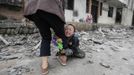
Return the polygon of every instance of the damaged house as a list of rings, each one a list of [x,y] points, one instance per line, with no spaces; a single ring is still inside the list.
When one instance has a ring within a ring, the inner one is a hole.
[[[74,21],[78,22],[81,18],[82,19],[84,20],[87,14],[92,14],[93,18],[93,22],[95,23],[108,24],[120,24],[127,25],[131,26],[129,25],[134,25],[134,0],[67,0],[66,5],[67,3],[67,6],[65,12],[66,21]]]
[[[108,24],[115,24],[130,25],[128,26],[134,25],[134,0],[65,0],[65,18],[67,22],[80,22],[82,20],[84,22],[86,17],[88,14],[92,14],[93,18],[93,23]],[[25,0],[0,0],[0,19],[4,17],[4,18],[11,19],[20,20],[24,17],[22,16],[23,10],[23,1]]]
[[[98,14],[98,18],[97,21],[98,19],[97,23],[110,24],[116,24],[129,25],[130,26],[134,24],[132,24],[134,20],[133,18],[134,16],[133,17],[134,12],[133,14],[134,10],[134,0],[99,0],[97,1],[102,2],[102,6],[98,7],[103,9],[97,9],[100,10],[101,14]]]
[[[22,19],[22,12],[23,12],[22,8],[23,4],[23,0],[0,0],[0,19],[7,19],[20,20]]]

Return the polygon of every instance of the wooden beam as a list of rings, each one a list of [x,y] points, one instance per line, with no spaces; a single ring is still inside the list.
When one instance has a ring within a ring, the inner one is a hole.
[[[89,0],[89,14],[91,14],[92,8],[92,0]]]
[[[25,4],[25,0],[22,0],[22,7],[24,13]]]
[[[101,16],[100,15],[100,13],[101,9],[100,11],[101,2],[99,0],[98,3],[99,1],[98,6],[98,13],[97,17]]]
[[[4,41],[2,42],[6,44],[4,45],[9,45],[9,42],[7,41],[0,35],[0,40]]]
[[[34,50],[38,49],[38,48],[41,44],[42,41],[40,41],[37,45],[32,48],[32,50]]]

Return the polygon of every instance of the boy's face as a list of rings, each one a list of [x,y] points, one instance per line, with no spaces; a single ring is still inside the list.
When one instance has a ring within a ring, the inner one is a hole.
[[[68,26],[65,27],[65,33],[66,37],[70,37],[74,34],[74,30],[73,26],[68,25]]]

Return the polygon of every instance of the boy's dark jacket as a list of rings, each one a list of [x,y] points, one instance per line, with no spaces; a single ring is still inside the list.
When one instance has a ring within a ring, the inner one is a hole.
[[[77,49],[79,46],[79,40],[77,36],[73,35],[72,37],[68,38],[68,42],[67,40],[68,44],[68,47],[73,50],[73,52],[77,51]]]

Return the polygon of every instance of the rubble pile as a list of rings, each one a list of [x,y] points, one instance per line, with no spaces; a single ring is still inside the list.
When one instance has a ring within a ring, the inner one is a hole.
[[[110,28],[104,27],[99,27],[99,29],[94,31],[86,31],[76,32],[76,34],[79,38],[80,42],[80,48],[84,51],[86,52],[86,58],[78,60],[77,61],[76,59],[77,63],[76,62],[72,65],[72,68],[76,68],[73,65],[82,64],[84,65],[80,66],[78,70],[81,70],[80,67],[84,67],[82,68],[83,70],[85,66],[91,66],[90,67],[87,68],[89,69],[93,64],[95,68],[96,66],[95,71],[99,73],[97,74],[90,74],[93,75],[132,75],[134,74],[133,70],[134,66],[133,67],[134,57],[134,47],[133,49],[134,43],[134,30],[129,29],[129,28],[122,27],[124,28],[118,27],[114,27]],[[36,61],[36,64],[39,64],[39,60],[37,60],[37,59],[39,55],[39,47],[35,48],[36,45],[40,43],[41,38],[38,32],[37,34],[23,35],[7,35],[1,36],[10,44],[6,45],[3,41],[0,40],[0,75],[38,75],[36,74],[31,74],[29,73],[34,72],[38,73],[39,70],[34,70],[38,67],[34,65]],[[52,52],[53,53],[54,52],[55,54],[56,50],[55,47],[51,46]],[[54,71],[55,72],[50,75],[60,75]],[[85,75],[89,75],[88,73],[86,74],[85,72]],[[67,70],[69,69],[67,65]],[[76,74],[74,72],[73,75],[75,75]],[[78,61],[83,60],[80,62]],[[55,69],[57,68],[52,67]],[[79,74],[77,74],[76,72],[77,75],[81,75]],[[100,71],[97,70],[102,70]]]
[[[6,21],[2,22],[0,20],[0,34],[4,34],[2,35],[6,34],[10,35],[23,34],[29,34],[38,33],[38,29],[32,24],[34,23],[27,23],[23,22],[25,23],[20,22],[16,23],[18,22],[10,22]]]

